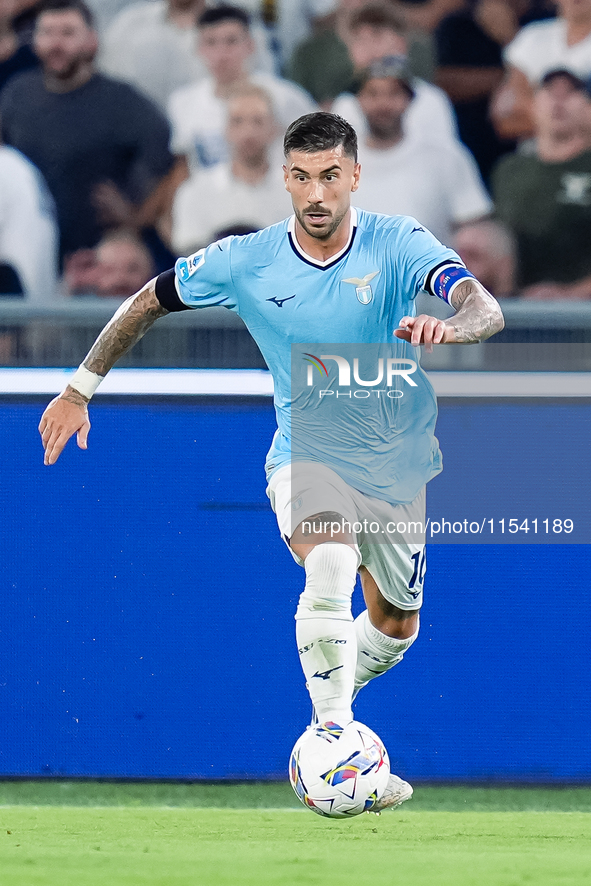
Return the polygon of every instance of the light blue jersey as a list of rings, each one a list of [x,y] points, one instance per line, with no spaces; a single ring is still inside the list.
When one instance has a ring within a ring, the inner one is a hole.
[[[352,210],[352,224],[348,245],[325,263],[308,257],[296,242],[294,217],[255,234],[224,239],[175,264],[176,286],[181,302],[190,307],[225,306],[239,314],[256,341],[273,376],[278,429],[267,458],[268,475],[294,458],[326,463],[350,485],[368,495],[394,503],[412,502],[424,484],[441,470],[441,456],[434,432],[437,410],[434,392],[418,363],[418,350],[393,336],[402,316],[415,314],[414,298],[423,287],[446,298],[457,274],[467,276],[456,253],[442,245],[414,219]]]

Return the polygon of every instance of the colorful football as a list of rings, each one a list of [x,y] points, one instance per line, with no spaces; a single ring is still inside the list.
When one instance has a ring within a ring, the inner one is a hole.
[[[390,772],[389,759],[385,748],[379,737],[368,727],[356,721],[352,721],[344,727],[332,722],[312,725],[296,742],[291,755],[289,768],[290,782],[301,802],[319,815],[334,818],[350,817],[370,810],[385,790]]]

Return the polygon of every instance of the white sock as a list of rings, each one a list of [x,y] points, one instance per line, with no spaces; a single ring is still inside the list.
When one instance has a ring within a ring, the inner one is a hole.
[[[296,616],[296,637],[300,659],[313,705],[319,722],[331,720],[344,726],[353,718],[351,708],[357,652],[354,623],[351,612],[351,600],[360,558],[357,550],[340,543],[325,543],[316,546],[305,560],[306,586],[300,598]]]
[[[384,673],[401,661],[405,652],[417,638],[420,628],[409,638],[403,640],[387,636],[372,625],[367,609],[355,619],[355,629],[357,641],[357,660],[355,672],[355,697],[363,686],[376,677]]]

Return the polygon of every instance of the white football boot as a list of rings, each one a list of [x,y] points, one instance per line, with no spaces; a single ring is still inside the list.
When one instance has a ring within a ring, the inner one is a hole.
[[[376,801],[374,805],[369,812],[378,814],[385,810],[397,807],[412,797],[413,789],[410,784],[394,774],[390,774],[386,788],[380,799]]]

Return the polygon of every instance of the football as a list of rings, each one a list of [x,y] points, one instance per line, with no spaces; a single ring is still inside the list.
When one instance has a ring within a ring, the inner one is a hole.
[[[345,818],[369,811],[385,790],[390,772],[389,758],[382,741],[371,729],[355,720],[343,727],[333,722],[327,722],[309,727],[297,741],[291,754],[289,772],[291,785],[301,802],[317,814],[332,818]]]

